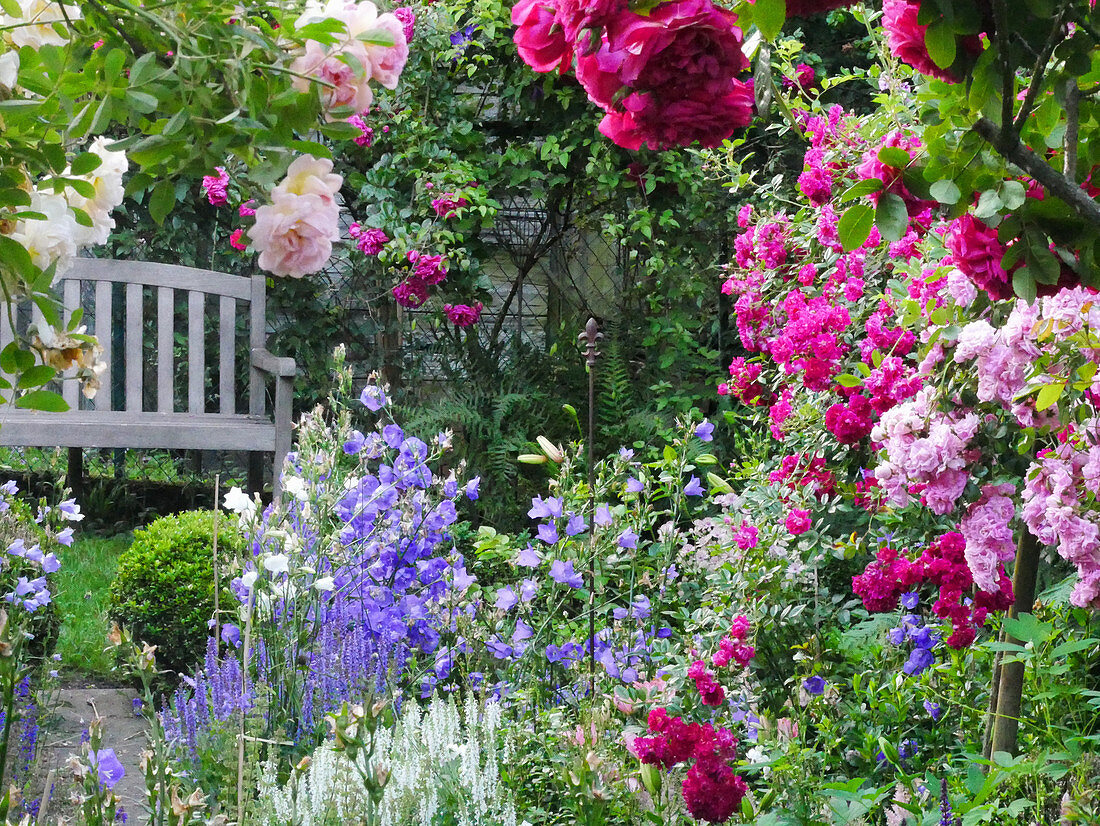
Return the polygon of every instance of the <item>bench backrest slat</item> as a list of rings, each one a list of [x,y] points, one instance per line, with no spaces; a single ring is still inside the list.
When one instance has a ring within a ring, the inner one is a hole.
[[[105,259],[77,259],[73,269],[62,278],[77,278],[84,281],[109,281],[123,283],[136,283],[148,286],[167,286],[181,290],[190,290],[213,295],[225,295],[248,301],[252,285],[249,277],[207,271],[177,265],[135,261],[124,261]]]
[[[236,320],[235,316],[236,302],[233,297],[224,296],[220,297],[219,337],[219,381],[220,413],[225,414],[235,414],[235,367],[234,363]]]
[[[143,289],[140,283],[127,283],[125,290],[125,335],[124,354],[126,362],[125,377],[125,410],[139,413],[142,409],[144,361],[142,343],[143,333]]]
[[[101,386],[94,398],[95,410],[111,411],[112,405],[112,292],[112,283],[108,281],[101,281],[95,285],[94,315],[95,323],[94,333],[102,349],[101,357],[107,368],[100,378]]]
[[[156,291],[157,295],[157,411],[167,413],[173,412],[174,398],[174,290],[169,287],[158,287]]]
[[[193,290],[188,292],[188,411],[192,413],[205,413],[205,350],[204,329],[205,297],[203,293]]]
[[[79,282],[73,281],[65,281],[63,287],[63,312],[62,317],[64,326],[68,326],[69,321],[74,311],[79,308],[80,288]],[[76,409],[79,404],[79,389],[75,381],[63,381],[62,386],[62,396],[71,409]],[[80,326],[84,326],[83,318]]]
[[[8,305],[0,309],[0,351],[14,340],[14,335],[11,322],[11,314],[15,314],[16,308],[12,305]]]
[[[253,349],[266,347],[266,281],[264,276],[256,274],[252,277],[250,301],[250,336],[249,347]],[[249,411],[252,415],[265,415],[265,399],[263,377],[259,370],[254,368],[250,370]]]

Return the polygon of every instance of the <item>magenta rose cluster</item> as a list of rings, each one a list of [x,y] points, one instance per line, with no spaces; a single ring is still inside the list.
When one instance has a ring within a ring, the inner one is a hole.
[[[644,15],[632,11],[624,0],[521,0],[512,9],[512,19],[517,28],[514,38],[522,59],[537,72],[568,71],[575,64],[575,74],[591,101],[606,112],[599,130],[618,145],[635,151],[645,145],[653,150],[698,143],[707,147],[718,146],[737,129],[747,126],[753,115],[752,86],[740,78],[750,67],[742,48],[742,32],[735,15],[707,0],[673,0],[657,4]]]

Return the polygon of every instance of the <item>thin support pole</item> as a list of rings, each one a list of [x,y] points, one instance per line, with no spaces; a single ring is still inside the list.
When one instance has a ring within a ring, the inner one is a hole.
[[[596,588],[595,571],[595,500],[594,447],[595,425],[595,394],[594,371],[599,352],[596,348],[602,337],[595,318],[590,318],[586,324],[585,331],[578,335],[578,341],[585,344],[585,352],[588,377],[588,412],[587,457],[589,508],[591,522],[588,578],[589,590],[589,668],[590,696],[595,697],[595,592]]]

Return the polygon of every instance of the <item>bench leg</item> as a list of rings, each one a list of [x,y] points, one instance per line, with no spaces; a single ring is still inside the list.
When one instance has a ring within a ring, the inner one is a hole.
[[[68,454],[66,485],[71,491],[73,496],[78,502],[82,502],[84,493],[83,486],[83,455],[82,448],[76,447],[69,447]]]
[[[249,494],[263,491],[263,482],[264,462],[265,454],[253,451],[248,453],[247,470],[247,485]]]

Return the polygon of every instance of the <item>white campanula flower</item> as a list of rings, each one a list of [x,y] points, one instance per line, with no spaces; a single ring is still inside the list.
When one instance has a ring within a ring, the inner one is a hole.
[[[227,509],[241,516],[251,516],[256,510],[256,504],[254,500],[243,492],[242,488],[234,486],[225,495],[223,499],[223,506]]]
[[[289,557],[285,554],[274,554],[265,558],[263,562],[263,567],[269,572],[276,575],[289,572]]]
[[[314,583],[312,587],[317,590],[323,592],[332,592],[335,588],[334,579],[330,576],[318,578]]]
[[[306,501],[308,497],[307,483],[301,477],[293,476],[284,477],[283,484],[283,489],[288,495],[292,496],[300,501]]]

